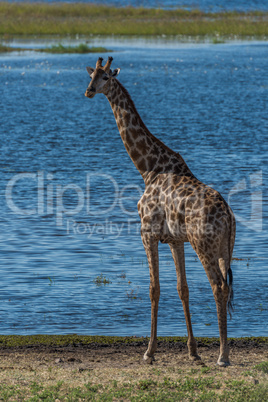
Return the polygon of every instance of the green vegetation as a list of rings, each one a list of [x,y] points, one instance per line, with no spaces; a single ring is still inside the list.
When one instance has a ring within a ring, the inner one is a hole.
[[[32,345],[58,346],[77,345],[100,344],[106,345],[135,344],[147,344],[150,339],[142,337],[131,337],[109,336],[91,336],[72,334],[70,335],[29,335],[25,336],[17,335],[0,335],[0,347],[19,347]],[[268,345],[268,337],[246,337],[244,338],[229,338],[230,346],[234,343],[238,343],[242,346],[248,343],[258,345]],[[187,337],[158,337],[158,342],[168,344],[180,343],[181,344],[187,345]],[[219,339],[214,337],[212,338],[197,337],[196,339],[198,344],[206,346],[213,344],[219,344]]]
[[[102,273],[94,279],[93,282],[98,286],[104,285],[112,283],[109,279],[107,279]]]
[[[9,52],[11,48],[8,46],[7,46],[0,44],[0,53]]]
[[[236,352],[233,357],[233,364],[225,368],[216,366],[214,360],[218,353],[217,338],[197,338],[198,346],[211,344],[211,349],[206,348],[202,364],[188,361],[186,347],[187,337],[158,337],[158,343],[164,347],[153,365],[141,364],[142,355],[149,338],[95,336],[81,336],[75,335],[54,336],[48,335],[24,336],[0,336],[0,347],[2,359],[0,359],[0,401],[9,401],[131,401],[222,401],[226,402],[263,401],[267,400],[268,390],[268,362],[264,357],[268,338],[230,338],[229,343],[236,346]],[[179,347],[167,344],[181,342]],[[211,360],[211,353],[215,356]],[[217,350],[215,355],[215,345]]]
[[[7,36],[12,35],[74,35],[78,34],[87,35],[97,34],[102,35],[181,35],[195,37],[209,36],[219,38],[228,36],[249,37],[264,37],[268,36],[268,12],[251,12],[243,13],[233,12],[205,13],[199,10],[188,11],[183,9],[169,10],[125,7],[121,8],[80,3],[69,4],[65,3],[58,4],[34,3],[12,3],[0,2],[0,34]]]
[[[258,370],[258,371],[262,371],[263,373],[268,374],[268,361],[264,362],[263,362],[255,366],[254,368]]]
[[[103,47],[89,47],[85,44],[80,44],[77,46],[64,46],[61,44],[56,45],[46,48],[31,48],[33,49],[25,48],[16,48],[8,46],[2,45],[0,43],[0,53],[16,51],[29,51],[29,50],[37,52],[54,53],[58,54],[75,53],[81,53],[79,54],[87,53],[97,53],[112,52],[112,51],[107,49]]]
[[[212,41],[213,44],[220,44],[225,43],[225,41],[221,39],[215,38],[213,38]]]
[[[267,400],[267,394],[268,390],[267,383],[261,384],[253,385],[245,381],[225,381],[221,378],[209,377],[194,377],[187,375],[175,380],[165,376],[164,370],[161,374],[165,377],[157,381],[149,379],[141,380],[136,381],[132,379],[128,379],[124,382],[119,383],[115,380],[111,381],[107,384],[99,383],[94,383],[90,381],[85,382],[75,387],[70,387],[68,382],[59,381],[54,385],[43,385],[42,382],[32,381],[28,386],[8,385],[0,385],[0,399],[4,401],[24,400],[37,401],[45,400],[46,401],[110,401],[119,400],[140,401],[184,401],[188,400],[193,401],[233,401],[237,402],[250,401],[263,401]]]
[[[109,50],[103,47],[89,47],[85,44],[80,44],[77,46],[63,46],[62,44],[58,44],[47,48],[42,49],[38,49],[38,51],[42,52],[53,53],[61,54],[66,53],[98,53],[111,52],[111,50]]]

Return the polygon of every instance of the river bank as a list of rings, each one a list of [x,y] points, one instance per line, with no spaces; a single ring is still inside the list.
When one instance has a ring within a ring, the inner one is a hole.
[[[0,341],[0,398],[4,400],[28,400],[33,397],[37,400],[141,400],[207,400],[226,400],[231,401],[254,400],[265,400],[267,396],[268,372],[267,338],[233,338],[229,340],[231,367],[221,368],[215,365],[219,349],[218,340],[214,338],[197,338],[201,362],[192,362],[188,360],[186,338],[159,338],[156,360],[152,365],[145,365],[141,360],[149,338],[97,337],[89,337],[74,335],[67,336],[25,337],[1,336]]]
[[[71,35],[161,35],[189,36],[194,38],[208,36],[217,38],[222,37],[247,38],[251,37],[265,39],[268,35],[268,13],[264,11],[207,13],[197,10],[190,11],[182,9],[169,10],[126,7],[120,8],[79,3],[73,4],[62,3],[60,4],[12,3],[0,2],[0,34],[6,38],[11,35],[58,35],[62,36]]]

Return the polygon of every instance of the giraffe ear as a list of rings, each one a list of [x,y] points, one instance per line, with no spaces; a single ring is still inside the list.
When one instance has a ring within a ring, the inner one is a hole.
[[[94,74],[95,69],[91,67],[86,67],[87,71],[90,76],[92,76],[93,72]]]
[[[113,71],[111,74],[112,77],[116,77],[119,73],[120,72],[120,68],[117,68],[114,70]]]

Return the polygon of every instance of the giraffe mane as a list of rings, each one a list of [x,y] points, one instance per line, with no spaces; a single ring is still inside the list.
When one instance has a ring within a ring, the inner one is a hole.
[[[121,82],[116,79],[115,80],[124,94],[125,94],[129,101],[130,105],[133,109],[140,121],[140,125],[153,140],[164,149],[166,150],[178,158],[181,162],[186,164],[186,163],[182,157],[178,152],[176,152],[171,149],[160,140],[152,134],[146,126],[137,110],[135,105],[127,89],[126,89]]]

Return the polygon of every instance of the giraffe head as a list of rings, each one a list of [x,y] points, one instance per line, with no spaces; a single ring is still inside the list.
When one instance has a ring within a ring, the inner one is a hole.
[[[97,62],[95,69],[91,67],[87,67],[87,70],[91,78],[91,81],[84,95],[89,98],[93,98],[96,93],[102,93],[107,94],[109,90],[111,83],[112,79],[118,75],[121,69],[116,69],[112,71],[110,68],[113,58],[109,57],[107,62],[106,62],[105,66],[102,66],[103,59],[100,57]]]

